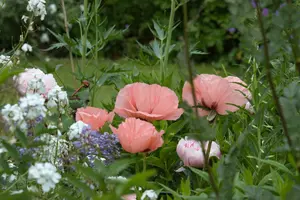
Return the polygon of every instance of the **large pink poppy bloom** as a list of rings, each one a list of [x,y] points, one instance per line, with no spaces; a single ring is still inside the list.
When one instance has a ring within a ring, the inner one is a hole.
[[[113,112],[109,113],[106,110],[98,108],[92,107],[84,107],[86,108],[81,108],[77,109],[76,116],[76,121],[81,121],[89,125],[90,125],[92,130],[98,130],[107,122],[112,122],[113,118],[114,118],[114,114]]]
[[[215,75],[205,74],[201,74],[196,77],[193,81],[194,82],[197,105],[196,106],[200,105],[206,109],[201,108],[197,108],[199,116],[205,116],[209,114],[211,109],[212,110],[221,115],[225,115],[229,113],[227,111],[235,112],[240,108],[236,107],[246,105],[247,99],[242,93],[238,91],[240,85],[234,83],[225,78]],[[192,90],[190,82],[185,82],[182,94],[183,100],[187,102],[191,106],[195,106],[194,104]]]
[[[130,117],[134,117],[142,119],[149,121],[160,120],[176,120],[183,114],[183,109],[179,108],[178,107],[179,100],[174,91],[166,87],[161,86],[156,84],[151,85],[143,83],[134,83],[127,85],[121,89],[117,96],[114,111],[120,116],[125,118]]]
[[[153,125],[149,122],[134,118],[127,118],[124,120],[126,121],[121,123],[117,129],[110,125],[111,131],[117,135],[120,142],[120,143],[125,151],[132,153],[155,151],[157,149],[162,146],[163,142],[162,136],[165,132],[163,130],[159,132],[156,129]]]

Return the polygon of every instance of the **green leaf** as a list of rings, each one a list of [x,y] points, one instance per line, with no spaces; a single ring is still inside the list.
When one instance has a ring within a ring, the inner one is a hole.
[[[17,75],[22,72],[24,72],[24,70],[22,69],[18,69],[12,70],[8,67],[3,67],[5,68],[0,69],[0,84],[2,84],[9,78],[15,75]]]
[[[132,164],[137,162],[138,161],[134,158],[132,159],[127,159],[117,160],[114,162],[109,166],[109,170],[108,174],[111,176],[116,176],[121,172],[127,168],[128,168],[128,166]]]
[[[184,181],[182,178],[181,182],[181,186],[180,184],[182,194],[186,196],[189,196],[191,194],[190,181],[189,177]]]
[[[123,194],[128,191],[133,187],[137,187],[139,186],[147,188],[149,185],[148,181],[146,180],[148,179],[156,174],[156,171],[154,170],[148,170],[148,171],[136,174],[128,179],[128,181],[124,184],[117,188],[116,189],[116,193],[119,195]]]
[[[287,167],[280,163],[276,161],[272,160],[268,160],[262,159],[252,156],[246,156],[249,158],[253,159],[258,160],[258,161],[263,163],[266,164],[273,166],[286,173],[292,176],[294,176],[294,172],[293,174]]]
[[[20,131],[22,130],[17,129],[16,132],[16,136],[20,141],[24,147],[27,147],[28,143],[27,137],[24,132]]]
[[[3,140],[2,139],[2,143],[4,147],[7,151],[8,155],[9,155],[15,159],[16,160],[20,159],[19,158],[19,154],[16,148],[10,144]]]
[[[192,167],[189,167],[190,170],[201,177],[202,178],[207,182],[209,183],[209,177],[208,173],[202,170],[197,169]]]
[[[162,30],[158,24],[153,20],[154,28],[159,39],[159,40],[163,41],[165,39],[165,35],[164,30]]]

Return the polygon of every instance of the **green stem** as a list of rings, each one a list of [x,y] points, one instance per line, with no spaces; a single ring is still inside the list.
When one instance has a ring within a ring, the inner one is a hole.
[[[168,29],[166,45],[164,53],[164,61],[162,66],[161,64],[161,82],[165,81],[164,80],[165,74],[165,70],[168,64],[168,59],[170,46],[171,44],[172,34],[174,22],[175,10],[176,12],[175,4],[175,0],[171,0],[171,11],[169,20]]]
[[[148,153],[143,153],[143,172],[145,172],[147,168],[146,162],[147,154]]]
[[[273,82],[272,77],[271,67],[269,53],[268,41],[264,27],[264,26],[261,13],[260,1],[259,0],[255,0],[257,11],[258,21],[263,40],[264,50],[265,65],[267,78],[270,86],[274,102],[280,118],[283,127],[283,131],[287,140],[289,146],[294,157],[297,162],[297,165],[299,164],[298,162],[298,158],[294,151],[292,141],[288,132],[288,130],[286,120],[284,116],[282,108],[280,104],[279,99],[276,92],[275,86]],[[300,166],[297,166],[298,171],[300,172]]]
[[[95,53],[96,65],[98,65],[98,14],[97,16],[98,8],[98,0],[95,0],[94,4],[95,20],[95,31],[96,29],[95,36],[96,45],[95,48]]]
[[[68,23],[67,14],[66,12],[64,0],[61,0],[61,4],[64,18],[64,22],[65,30],[67,37],[70,38]],[[71,66],[72,72],[75,73],[74,61],[73,59],[72,48],[70,45],[69,50],[69,54]],[[75,75],[73,75],[74,83],[76,80]]]
[[[86,60],[87,44],[87,38],[88,28],[87,24],[88,20],[88,0],[84,0],[84,20],[85,26],[84,33],[82,41],[82,66],[86,66]]]
[[[23,174],[13,183],[4,191],[0,194],[3,194],[7,192],[21,180],[22,180],[21,177],[23,177],[28,174],[28,171],[27,171]]]
[[[185,46],[184,44],[185,59],[186,65],[188,69],[190,82],[191,83],[192,93],[194,105],[197,105],[197,101],[196,97],[195,88],[193,80],[193,74],[192,67],[190,61],[189,49],[188,36],[188,18],[187,3],[185,3],[183,4],[184,30],[184,40]],[[218,200],[219,198],[219,190],[216,183],[212,172],[210,167],[208,163],[205,162],[204,165],[207,169],[209,177],[210,182],[214,191],[216,195],[216,199]],[[201,145],[202,151],[204,158],[206,158],[205,145],[203,141],[201,141]],[[196,114],[196,118],[199,119],[198,111],[197,107],[195,110]]]

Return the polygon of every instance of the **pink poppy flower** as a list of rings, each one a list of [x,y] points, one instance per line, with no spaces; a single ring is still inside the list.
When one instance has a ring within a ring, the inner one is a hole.
[[[230,83],[232,88],[237,91],[241,92],[242,94],[246,96],[246,98],[251,99],[252,99],[252,97],[251,93],[247,88],[247,84],[239,78],[234,76],[229,76],[224,78]]]
[[[130,194],[126,195],[123,195],[122,198],[124,200],[136,200],[137,196],[136,198],[136,194]]]
[[[156,84],[149,85],[144,83],[134,83],[125,86],[117,95],[115,107],[114,111],[120,116],[125,118],[130,117],[134,117],[143,119],[148,121],[161,120],[176,120],[183,114],[183,109],[179,108],[178,107],[179,100],[174,91],[166,87],[161,86]]]
[[[46,92],[42,95],[45,96],[47,96],[47,94],[50,90],[56,86],[57,86],[57,83],[52,74],[46,74],[39,69],[33,68],[32,68],[25,69],[25,72],[21,73],[17,76],[14,77],[14,79],[17,89],[20,93],[21,95],[25,95],[27,92],[31,92],[33,91],[28,91],[28,85],[30,81],[31,80],[35,78],[40,79],[41,79],[44,84]]]
[[[112,122],[112,121],[114,117],[114,113],[112,112],[108,113],[106,110],[98,108],[92,107],[84,107],[86,108],[81,108],[77,109],[76,116],[76,121],[81,121],[89,125],[90,125],[92,130],[98,130],[107,122]]]
[[[160,147],[162,146],[163,142],[162,136],[165,132],[163,130],[159,132],[158,132],[152,124],[148,122],[139,119],[133,118],[126,118],[124,123],[123,121],[117,129],[110,125],[112,132],[116,134],[124,150],[131,153],[154,151]]]
[[[178,144],[176,149],[177,153],[180,158],[184,163],[185,166],[197,167],[201,168],[204,167],[205,161],[202,150],[201,143],[198,141],[186,138],[185,139],[181,139]],[[214,157],[220,158],[221,156],[220,148],[218,144],[214,142],[212,142],[211,149],[210,148],[209,158]],[[205,151],[207,151],[208,146],[208,142],[205,142]]]
[[[205,116],[209,114],[212,109],[221,115],[225,115],[229,113],[226,111],[236,112],[239,108],[236,106],[242,106],[246,104],[247,98],[240,92],[235,89],[237,89],[236,84],[230,82],[225,78],[215,75],[206,74],[202,74],[197,76],[194,80],[195,89],[197,104],[202,106],[207,109],[197,108],[200,116]],[[195,106],[194,104],[191,85],[189,82],[185,82],[182,94],[183,100],[187,102],[191,106]]]

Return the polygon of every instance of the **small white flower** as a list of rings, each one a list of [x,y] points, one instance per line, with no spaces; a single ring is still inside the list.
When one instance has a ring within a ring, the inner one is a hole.
[[[40,41],[43,43],[48,43],[50,40],[49,35],[47,33],[43,33],[40,38]]]
[[[158,196],[155,192],[154,190],[146,190],[142,195],[141,200],[147,199],[151,200],[155,200],[159,197]]]
[[[22,20],[25,22],[23,23],[27,23],[27,20],[30,18],[28,16],[24,15],[23,15],[21,19]]]
[[[120,182],[126,182],[127,180],[127,178],[122,176],[110,176],[106,178],[109,180]]]
[[[20,107],[24,113],[25,118],[31,120],[33,120],[39,117],[44,117],[46,116],[46,112],[47,110],[44,105],[45,100],[41,95],[37,94],[28,94],[24,97],[20,98],[20,104],[19,102]]]
[[[80,8],[81,12],[84,12],[84,5],[82,4],[81,3]]]
[[[40,16],[42,21],[43,20],[44,20],[46,14],[47,14],[45,6],[46,1],[44,0],[29,0],[28,3],[27,7],[27,11],[35,13],[34,14],[34,16]]]
[[[68,147],[68,143],[66,140],[62,139],[59,138],[49,134],[43,134],[40,139],[47,144],[42,147],[41,158],[44,162],[45,161],[55,164],[57,166],[63,167],[62,166],[63,164],[61,159],[57,159],[64,155],[67,155],[68,153],[69,148]]]
[[[27,185],[27,190],[31,192],[36,193],[38,192],[38,188],[35,186],[30,186],[28,187]]]
[[[75,138],[79,138],[82,133],[84,129],[88,128],[88,125],[81,121],[77,121],[77,122],[71,125],[68,132],[67,133],[67,134],[69,138],[69,140],[71,140]]]
[[[45,60],[46,62],[50,62],[51,59],[48,57],[46,57]]]
[[[1,110],[1,114],[6,123],[10,126],[10,130],[13,131],[17,128],[16,127],[20,128],[22,130],[26,130],[27,126],[27,125],[24,119],[24,114],[21,108],[17,104],[13,105],[8,104],[4,106],[5,107]]]
[[[252,114],[254,114],[255,111],[254,108],[249,101],[248,101],[245,106],[246,111],[247,110]]]
[[[57,12],[57,8],[56,4],[50,4],[48,7],[48,8],[50,12],[50,14],[55,14]]]
[[[13,65],[12,61],[10,60],[10,56],[0,55],[0,66],[1,64],[5,66],[9,66]]]
[[[43,81],[40,77],[36,76],[28,82],[27,93],[33,93],[44,94],[46,91],[45,85]]]
[[[14,195],[23,193],[23,192],[22,188],[21,190],[11,191],[11,195]]]
[[[0,8],[2,8],[2,9],[6,7],[5,0],[3,3],[3,0],[0,0]]]
[[[26,43],[24,43],[22,47],[21,46],[22,51],[27,52],[32,52],[32,46]]]
[[[35,179],[42,187],[43,192],[49,192],[52,188],[54,189],[56,184],[60,181],[61,177],[61,176],[57,171],[56,167],[50,163],[36,163],[36,164],[31,166],[29,169],[28,174],[28,178],[31,179]]]
[[[66,92],[61,90],[61,87],[57,86],[56,86],[48,92],[47,100],[48,98],[47,104],[47,108],[53,110],[57,109],[58,108],[60,113],[64,114],[65,112],[65,108],[68,106],[69,102]]]

